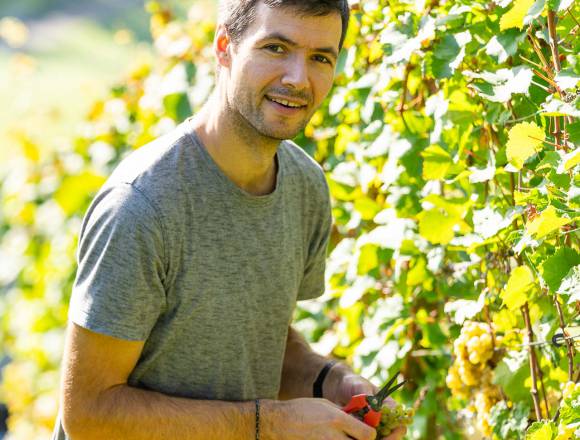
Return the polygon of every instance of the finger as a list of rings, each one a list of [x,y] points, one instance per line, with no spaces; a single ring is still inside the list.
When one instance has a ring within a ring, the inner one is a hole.
[[[372,440],[376,438],[376,430],[363,422],[352,416],[345,414],[345,424],[343,428],[344,431],[348,436],[358,440]]]
[[[404,426],[399,426],[401,427],[397,427],[394,431],[393,430],[389,436],[383,438],[382,440],[402,440],[407,432],[407,428]]]

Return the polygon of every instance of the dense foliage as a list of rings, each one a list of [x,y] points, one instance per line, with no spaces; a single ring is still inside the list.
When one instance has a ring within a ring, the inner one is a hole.
[[[301,304],[296,312],[297,324],[319,352],[341,358],[379,385],[399,368],[410,383],[397,396],[415,411],[408,438],[572,439],[580,435],[580,394],[577,343],[580,307],[580,148],[580,108],[577,85],[580,80],[580,5],[569,0],[434,1],[371,0],[353,4],[353,20],[339,64],[335,90],[297,141],[322,164],[327,173],[333,199],[334,226],[327,270],[327,292],[319,300]],[[212,22],[206,9],[194,5],[187,20],[175,18],[161,3],[150,2],[151,28],[158,54],[155,64],[139,66],[92,109],[80,134],[58,153],[45,157],[42,147],[23,136],[18,140],[22,154],[14,159],[1,185],[0,240],[0,334],[3,348],[12,360],[3,373],[2,396],[11,410],[9,425],[13,439],[46,438],[56,418],[58,377],[68,302],[75,271],[75,252],[80,220],[94,193],[123,156],[169,130],[200,107],[213,87]]]

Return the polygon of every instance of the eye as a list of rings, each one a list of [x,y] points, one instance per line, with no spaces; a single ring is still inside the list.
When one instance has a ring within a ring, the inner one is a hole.
[[[282,46],[277,44],[270,44],[264,47],[264,48],[269,51],[275,53],[280,54],[284,52],[284,50]]]
[[[313,57],[315,60],[324,64],[332,64],[330,60],[326,56],[320,55],[314,55],[314,57]]]

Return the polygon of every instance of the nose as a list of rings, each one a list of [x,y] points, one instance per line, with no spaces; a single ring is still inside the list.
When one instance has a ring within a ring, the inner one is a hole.
[[[293,88],[297,90],[303,90],[308,88],[308,73],[306,61],[303,57],[297,56],[289,58],[282,80],[282,85]]]

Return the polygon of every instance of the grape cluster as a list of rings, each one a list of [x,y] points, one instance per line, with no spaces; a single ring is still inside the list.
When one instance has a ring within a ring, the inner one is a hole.
[[[477,412],[477,424],[480,431],[488,437],[491,433],[491,427],[489,423],[489,414],[491,409],[500,398],[499,389],[492,384],[492,371],[488,362],[494,358],[494,345],[492,337],[493,329],[486,323],[466,321],[457,340],[455,340],[453,349],[454,361],[448,372],[446,383],[454,397],[471,401],[471,407]],[[495,336],[495,344],[501,343],[502,336]]]
[[[403,425],[409,425],[411,422],[414,414],[414,410],[397,403],[395,407],[389,407],[388,405],[384,405],[381,410],[381,419],[377,428],[377,440],[387,436],[397,427]]]

